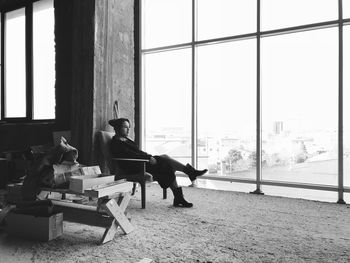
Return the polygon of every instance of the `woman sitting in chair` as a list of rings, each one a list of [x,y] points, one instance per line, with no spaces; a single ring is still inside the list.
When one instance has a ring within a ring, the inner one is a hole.
[[[186,173],[194,186],[196,183],[196,178],[206,173],[208,169],[202,170],[197,170],[189,164],[185,165],[175,160],[167,155],[153,156],[140,150],[138,146],[135,142],[128,138],[130,126],[129,120],[125,118],[119,118],[108,121],[115,131],[115,135],[111,142],[111,151],[114,157],[139,159],[147,159],[150,161],[146,165],[146,171],[152,175],[154,180],[158,181],[159,185],[166,190],[169,186],[174,195],[174,200],[173,205],[177,207],[191,207],[194,205],[188,202],[184,199],[181,186],[179,187],[176,180],[175,171],[181,171]],[[133,173],[138,168],[126,161],[122,168],[128,172]]]

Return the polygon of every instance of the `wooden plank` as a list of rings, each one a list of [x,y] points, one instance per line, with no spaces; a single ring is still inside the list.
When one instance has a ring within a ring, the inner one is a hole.
[[[62,206],[77,209],[82,210],[86,210],[94,212],[97,212],[97,208],[96,206],[92,206],[80,204],[70,202],[66,201],[55,200],[51,200],[54,205],[57,206]]]
[[[67,188],[55,188],[41,187],[40,189],[41,191],[52,192],[62,193],[69,194],[83,195],[84,194],[80,193],[73,192]]]
[[[40,190],[43,191],[39,194],[41,198],[39,199],[47,199],[42,197],[46,196],[44,195],[46,194],[42,192],[55,192],[63,194],[69,194],[80,195],[84,195],[84,193],[75,192],[67,188],[55,188],[41,187]],[[103,188],[107,186],[111,186],[122,183],[127,182],[126,179],[121,179],[116,181],[102,184],[94,186],[90,189],[96,189]]]
[[[116,201],[113,199],[112,199],[104,205],[106,206],[106,207],[111,216],[113,216],[116,220],[119,225],[125,234],[127,234],[133,231],[134,229],[134,228],[126,217],[124,213],[118,205]]]
[[[110,241],[114,238],[115,234],[117,231],[119,225],[117,224],[115,218],[112,222],[111,226],[105,230],[104,234],[101,240],[101,244],[103,244]]]
[[[119,226],[118,222],[114,219],[110,227],[106,229],[103,236],[101,240],[101,244],[103,244],[113,239],[115,234],[116,233]],[[119,206],[121,212],[124,212],[126,209],[129,202],[131,198],[131,194],[129,193],[124,193],[119,197],[117,202]],[[105,204],[110,201],[108,200],[101,200],[100,198],[101,202],[99,205],[99,208],[103,209],[104,208],[107,212],[108,210]],[[129,221],[131,220],[129,219],[128,219]]]
[[[112,158],[113,161],[128,161],[143,162],[149,162],[149,160],[147,159],[140,159],[124,158]]]
[[[132,190],[133,183],[131,182],[125,182],[123,183],[106,187],[99,189],[93,189],[85,190],[85,195],[90,197],[99,198],[106,196],[112,195],[116,193],[123,193],[128,192]]]
[[[93,226],[101,227],[105,228],[110,227],[111,223],[114,219],[113,217],[104,215],[99,213],[96,211],[78,209],[73,207],[69,207],[57,205],[54,206],[54,211],[61,212],[63,213],[63,220],[65,221],[88,225]]]
[[[3,220],[10,211],[16,207],[13,205],[8,205],[6,206],[1,210],[0,211],[0,224],[1,224]]]
[[[96,185],[90,188],[89,190],[95,190],[111,186],[117,185],[122,183],[127,182],[126,179],[122,179],[115,181],[102,184]]]
[[[126,209],[131,198],[131,194],[129,193],[125,193],[123,197],[119,198],[118,203],[119,206],[121,211],[124,212]]]
[[[105,176],[89,175],[84,175],[82,176],[73,176],[69,178],[69,188],[72,192],[77,193],[84,193],[85,190],[94,188],[96,186],[101,185],[105,185],[109,183],[114,183],[114,175]]]

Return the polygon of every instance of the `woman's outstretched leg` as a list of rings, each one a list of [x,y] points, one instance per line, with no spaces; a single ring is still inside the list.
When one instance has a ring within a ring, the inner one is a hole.
[[[178,207],[184,207],[189,208],[193,206],[193,204],[188,202],[185,200],[183,195],[182,188],[178,186],[176,179],[175,179],[170,186],[171,189],[174,195],[174,197],[173,206]]]
[[[198,170],[189,164],[183,165],[183,164],[167,155],[161,155],[160,157],[167,160],[170,166],[176,171],[181,171],[188,175],[188,176],[191,181],[191,182],[195,181],[197,177],[202,175],[206,173],[207,171],[207,169],[202,170]]]
[[[174,171],[184,171],[185,167],[183,164],[169,156],[165,154],[159,156],[166,160],[167,160],[168,164],[172,167]]]

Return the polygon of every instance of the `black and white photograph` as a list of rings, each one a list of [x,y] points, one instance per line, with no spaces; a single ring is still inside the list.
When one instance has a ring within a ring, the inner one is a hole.
[[[0,263],[300,263],[350,263],[350,0],[0,0]]]

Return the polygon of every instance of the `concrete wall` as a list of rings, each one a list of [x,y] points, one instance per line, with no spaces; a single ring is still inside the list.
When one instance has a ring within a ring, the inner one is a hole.
[[[94,104],[93,131],[95,135],[97,131],[102,130],[113,131],[113,128],[108,124],[108,120],[115,118],[113,107],[117,100],[119,108],[119,113],[118,117],[125,117],[129,119],[132,125],[135,123],[134,67],[134,39],[133,0],[96,0],[95,5],[95,44],[94,67]],[[94,162],[99,162],[102,170],[105,171],[105,165],[101,158],[98,141],[95,140],[93,153],[95,153]],[[134,132],[132,128],[130,136],[134,138]]]
[[[95,89],[94,100],[94,130],[112,130],[107,121],[114,118],[113,111],[114,101],[118,101],[119,107],[119,117],[124,117],[129,118],[132,123],[134,123],[134,59],[133,0],[96,0],[95,21],[95,46],[94,85]],[[134,136],[133,130],[130,136]]]

